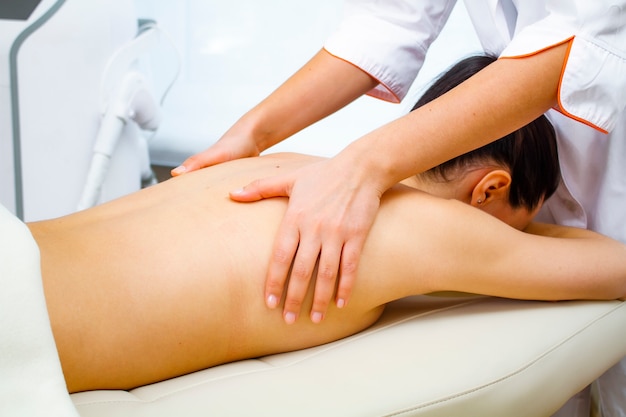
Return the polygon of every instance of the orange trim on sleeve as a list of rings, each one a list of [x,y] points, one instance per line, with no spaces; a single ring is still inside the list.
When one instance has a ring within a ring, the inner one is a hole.
[[[498,59],[514,59],[525,58],[536,55],[547,50],[565,43],[569,43],[562,67],[558,85],[557,96],[558,108],[553,108],[557,111],[570,118],[586,125],[607,135],[608,131],[586,120],[567,112],[562,105],[561,100],[561,86],[565,71],[567,61],[568,61],[573,42],[575,36],[571,36],[571,37],[557,43],[548,46],[536,51],[527,54],[512,56],[501,57]]]
[[[371,93],[376,87],[375,87],[366,94],[374,98],[389,102],[396,104],[401,102],[400,98],[395,94],[391,88],[390,88],[376,77],[375,77],[368,71],[355,64],[350,61],[336,55],[332,53],[325,48],[322,49],[332,56],[353,66],[361,71],[365,73],[373,79],[378,82],[378,84],[383,86],[390,94],[393,98],[393,100],[388,100],[383,97],[377,96]]]

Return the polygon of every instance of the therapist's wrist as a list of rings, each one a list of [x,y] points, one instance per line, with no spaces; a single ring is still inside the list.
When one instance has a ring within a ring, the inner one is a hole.
[[[356,178],[359,184],[367,185],[379,191],[381,197],[384,192],[404,178],[396,179],[393,167],[394,163],[392,157],[385,152],[369,149],[357,141],[355,141],[338,154],[335,158],[341,163],[350,168],[353,178]]]
[[[235,136],[247,138],[247,140],[255,145],[259,154],[280,141],[273,140],[273,130],[269,128],[267,122],[260,111],[253,109],[241,117],[229,130],[225,136]]]
[[[258,105],[243,116],[238,122],[241,128],[248,136],[254,140],[260,152],[261,152],[281,142],[285,139],[298,132],[300,128],[289,123],[294,117],[291,113],[291,109],[276,108],[270,105],[271,101],[268,99]]]

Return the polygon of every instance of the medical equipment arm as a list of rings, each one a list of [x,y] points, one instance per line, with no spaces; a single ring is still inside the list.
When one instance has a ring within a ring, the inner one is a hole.
[[[105,179],[111,159],[125,125],[132,120],[141,128],[147,130],[156,130],[160,124],[161,115],[159,106],[149,89],[144,77],[139,72],[130,72],[123,80],[109,107],[103,116],[101,126],[95,141],[92,159],[87,176],[85,186],[77,210],[83,210],[97,204]]]

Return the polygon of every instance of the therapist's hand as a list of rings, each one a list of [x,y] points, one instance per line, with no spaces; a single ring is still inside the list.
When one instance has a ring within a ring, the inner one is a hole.
[[[258,156],[260,151],[255,140],[249,135],[229,131],[213,145],[207,149],[186,159],[180,166],[171,171],[172,176],[177,176],[206,167],[241,158]]]
[[[323,320],[334,293],[336,305],[340,308],[347,305],[356,276],[359,259],[364,243],[378,209],[383,190],[377,189],[374,184],[368,183],[367,172],[349,165],[330,159],[307,166],[293,173],[257,180],[240,190],[231,193],[231,199],[244,202],[279,196],[290,196],[288,208],[278,231],[270,261],[265,290],[266,303],[271,309],[278,306],[285,290],[285,284],[289,278],[284,305],[283,318],[288,323],[294,323],[299,316],[318,258],[318,264],[312,309],[309,315],[312,321],[318,323]]]

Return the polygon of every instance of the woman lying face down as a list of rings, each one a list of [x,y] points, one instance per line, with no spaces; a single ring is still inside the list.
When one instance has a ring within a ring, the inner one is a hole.
[[[560,172],[555,134],[551,124],[544,115],[531,123],[496,141],[445,162],[414,178],[414,186],[437,196],[456,199],[478,207],[518,229],[523,229],[538,211],[543,201],[554,193],[560,180]],[[494,56],[472,56],[457,63],[432,84],[415,104],[412,110],[421,107],[452,89],[494,61]]]
[[[288,326],[278,312],[267,309],[263,301],[265,275],[275,233],[286,208],[286,199],[279,198],[244,204],[229,200],[228,191],[257,178],[294,170],[320,158],[295,154],[277,154],[233,161],[178,177],[120,199],[69,216],[28,225],[40,249],[44,287],[51,324],[69,391],[133,388],[227,362],[323,344],[361,331],[376,321],[388,302],[411,295],[451,290],[525,299],[611,299],[625,296],[626,261],[623,245],[585,230],[527,224],[543,200],[553,192],[559,177],[552,130],[541,121],[534,141],[524,132],[504,140],[512,141],[513,159],[488,151],[485,157],[476,155],[405,181],[386,193],[363,252],[352,298],[344,308],[331,307],[319,325],[306,318],[297,318]],[[539,175],[530,188],[523,185],[530,180],[519,168],[520,159],[537,157]],[[303,306],[310,309],[310,293]]]

